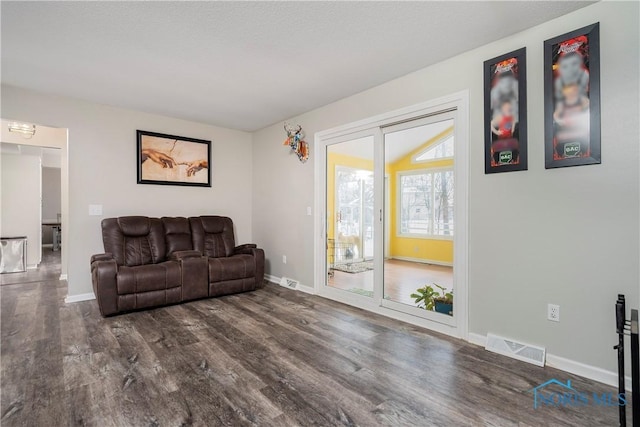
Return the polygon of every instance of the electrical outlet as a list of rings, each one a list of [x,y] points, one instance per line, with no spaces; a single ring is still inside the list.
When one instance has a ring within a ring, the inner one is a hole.
[[[287,263],[287,259],[286,255],[283,255],[282,260],[283,264],[286,264]]]
[[[551,321],[559,322],[560,320],[560,306],[555,304],[548,304],[548,308],[547,319]]]

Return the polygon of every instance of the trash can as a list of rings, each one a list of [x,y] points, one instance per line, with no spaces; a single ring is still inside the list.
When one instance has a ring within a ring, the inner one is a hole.
[[[26,271],[27,238],[24,235],[19,237],[0,237],[0,274],[9,273],[22,272]]]

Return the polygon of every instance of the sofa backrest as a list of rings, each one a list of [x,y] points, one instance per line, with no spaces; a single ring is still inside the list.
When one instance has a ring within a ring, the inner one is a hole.
[[[126,217],[103,219],[102,224],[102,233],[105,252],[111,253],[119,266],[134,266],[163,262],[166,258],[166,250],[165,239],[162,222],[157,218],[151,218],[140,216],[130,216]]]
[[[235,247],[235,241],[232,221],[229,217],[215,216],[202,216],[198,217],[189,217],[191,228],[193,244],[193,249],[200,251],[206,256],[218,258],[231,256]]]
[[[184,217],[163,217],[161,220],[164,227],[164,231],[166,247],[166,255],[169,256],[174,252],[179,251],[194,250],[193,246],[192,235],[189,220]]]

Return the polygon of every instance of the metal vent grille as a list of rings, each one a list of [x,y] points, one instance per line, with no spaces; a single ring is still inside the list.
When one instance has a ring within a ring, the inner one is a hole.
[[[284,287],[292,289],[296,289],[299,285],[299,282],[293,279],[282,277],[282,278],[279,284]]]
[[[519,342],[511,340],[491,334],[488,334],[485,349],[503,355],[539,366],[544,366],[545,362],[546,351],[545,348]]]

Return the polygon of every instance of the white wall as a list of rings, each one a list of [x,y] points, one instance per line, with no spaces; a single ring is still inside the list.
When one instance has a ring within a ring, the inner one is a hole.
[[[1,215],[0,234],[4,237],[10,237],[27,236],[27,266],[34,269],[41,260],[41,160],[39,156],[7,154],[1,154],[1,161]]]
[[[61,213],[61,172],[59,168],[43,167],[42,170],[42,215],[43,221],[57,221],[57,215]]]
[[[92,292],[89,259],[92,254],[103,252],[100,223],[103,218],[126,215],[179,216],[210,214],[228,215],[235,221],[238,243],[250,241],[252,236],[251,210],[252,156],[251,134],[192,122],[89,103],[68,98],[51,96],[9,86],[2,86],[1,100],[2,114],[4,118],[43,124],[68,129],[69,199],[68,227],[63,230],[63,254],[68,253],[68,271],[69,295],[74,296]],[[142,185],[136,184],[136,129],[152,131],[202,139],[212,140],[212,188]],[[103,216],[88,216],[88,204],[103,204]],[[65,219],[63,194],[63,224]],[[63,170],[65,161],[63,152]]]
[[[43,153],[42,162],[42,222],[56,222],[59,214],[61,214],[61,169],[53,167],[45,167],[45,153]],[[49,226],[42,226],[42,244],[53,244],[53,228]]]
[[[639,106],[639,3],[601,2],[531,29],[289,120],[302,125],[311,143],[316,132],[467,89],[470,94],[469,281],[470,332],[483,335],[491,332],[547,347],[549,353],[611,371],[616,367],[613,304],[618,293],[626,293],[630,306],[639,307],[639,130],[638,126]],[[602,165],[544,170],[543,97],[543,41],[597,21],[601,23]],[[285,137],[281,122],[254,134],[253,218],[254,240],[265,249],[269,262],[267,272],[276,276],[288,276],[313,286],[313,220],[304,214],[307,206],[313,206],[314,161],[303,165],[281,145]],[[483,132],[483,61],[525,46],[527,50],[528,73],[529,171],[484,175]],[[551,302],[561,305],[561,323],[546,321],[546,304]],[[285,266],[280,260],[284,253],[289,259]]]

